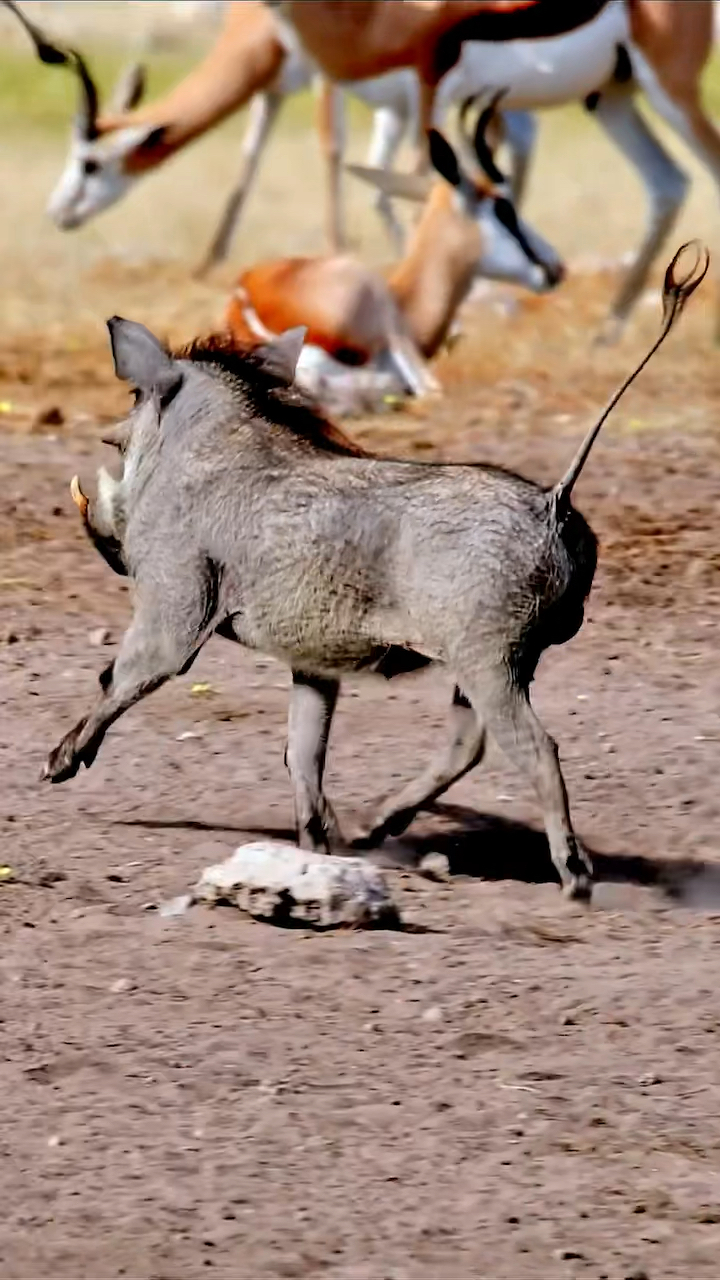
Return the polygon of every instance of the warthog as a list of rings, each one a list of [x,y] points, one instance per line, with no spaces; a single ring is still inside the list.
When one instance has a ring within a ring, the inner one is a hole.
[[[322,789],[327,740],[342,674],[369,669],[389,678],[436,661],[456,678],[447,743],[423,775],[382,806],[364,842],[371,845],[405,829],[416,813],[480,761],[488,729],[538,790],[553,862],[569,895],[588,896],[592,863],[574,836],[556,748],[530,707],[529,686],[544,648],[567,641],[579,630],[596,565],[596,537],[569,499],[596,435],[613,405],[664,338],[704,271],[675,280],[675,257],[664,279],[664,328],[645,360],[622,386],[586,438],[563,479],[551,490],[492,466],[424,464],[370,457],[319,416],[292,383],[303,331],[292,331],[249,354],[203,343],[173,356],[141,325],[117,318],[109,322],[116,373],[135,388],[136,404],[120,434],[125,466],[120,481],[103,472],[94,503],[72,482],[90,535],[114,569],[134,579],[135,614],[114,662],[100,675],[101,698],[50,753],[44,777],[60,783],[92,763],[109,726],[134,703],[175,675],[187,672],[208,637],[217,634],[286,661],[293,673],[287,752],[301,845],[327,851],[339,838],[337,822]]]

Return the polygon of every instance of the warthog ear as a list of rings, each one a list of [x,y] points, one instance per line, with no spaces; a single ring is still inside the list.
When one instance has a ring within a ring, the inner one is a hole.
[[[256,348],[253,354],[264,370],[286,386],[290,386],[294,379],[297,365],[307,331],[307,326],[299,326],[287,330],[278,337]]]
[[[180,366],[168,353],[156,337],[142,324],[116,316],[107,321],[116,375],[146,395],[156,394],[163,408],[179,390],[183,376]]]

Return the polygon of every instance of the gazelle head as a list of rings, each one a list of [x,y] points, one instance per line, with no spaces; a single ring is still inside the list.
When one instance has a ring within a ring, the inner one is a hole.
[[[466,166],[443,134],[434,128],[428,131],[429,154],[433,169],[453,190],[452,204],[455,211],[474,224],[479,232],[479,252],[475,266],[476,276],[520,285],[534,292],[544,292],[556,287],[564,277],[564,265],[554,248],[518,216],[507,180],[497,166],[488,138],[489,131],[494,127],[496,107],[501,94],[480,112],[473,136],[467,132],[466,122],[471,100],[464,104],[460,114],[460,127],[465,149],[474,161],[472,169]],[[389,195],[424,201],[429,191],[427,180],[422,176],[349,165],[349,169]]]
[[[74,229],[121,198],[136,179],[152,162],[152,153],[162,141],[164,128],[153,123],[134,121],[128,113],[138,104],[144,92],[145,80],[143,68],[136,64],[122,75],[112,95],[111,115],[100,120],[98,90],[84,58],[74,49],[63,49],[49,42],[37,26],[10,0],[1,0],[17,17],[32,40],[40,61],[50,65],[65,65],[75,73],[79,88],[79,105],[72,129],[70,149],[65,166],[48,202],[48,214],[60,229]]]

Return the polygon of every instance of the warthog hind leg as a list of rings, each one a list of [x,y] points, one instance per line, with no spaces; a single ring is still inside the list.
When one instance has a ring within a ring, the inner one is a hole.
[[[419,810],[431,803],[481,761],[485,746],[485,732],[472,705],[457,686],[454,691],[449,720],[449,734],[440,752],[420,775],[408,783],[399,793],[392,796],[382,805],[368,834],[355,842],[357,847],[373,847],[381,843],[386,837],[399,835],[408,827]]]
[[[567,794],[559,764],[557,746],[538,720],[530,704],[528,690],[515,684],[509,676],[508,668],[504,666],[497,671],[484,672],[477,678],[463,681],[499,746],[533,785],[540,800],[551,856],[565,891],[570,898],[589,899],[593,872],[591,861],[574,834],[570,818]]]

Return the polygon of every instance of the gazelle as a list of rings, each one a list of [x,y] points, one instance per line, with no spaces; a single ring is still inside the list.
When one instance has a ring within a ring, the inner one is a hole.
[[[418,396],[439,389],[427,363],[440,347],[461,304],[477,275],[513,282],[539,293],[557,286],[564,270],[554,250],[518,220],[504,185],[493,185],[484,174],[472,174],[462,167],[452,146],[438,130],[429,130],[430,160],[439,178],[431,188],[405,254],[386,278],[349,256],[274,259],[249,268],[240,277],[226,312],[227,329],[239,347],[265,340],[291,327],[306,326],[306,344],[299,364],[299,377],[316,393],[324,381],[356,367],[378,375],[378,386],[385,390],[388,372],[394,379],[395,389]],[[398,174],[352,166],[353,171],[395,195],[423,200],[428,188],[427,178],[414,174]],[[474,142],[478,155],[487,152],[485,133],[493,114],[494,104],[479,115]]]
[[[655,109],[704,163],[720,191],[720,132],[702,107],[700,78],[712,50],[714,0],[606,0],[593,4],[534,4],[466,17],[437,43],[432,14],[442,23],[445,5],[382,4],[382,0],[299,3],[295,0],[279,5],[323,70],[337,79],[378,73],[394,58],[402,65],[402,35],[417,25],[426,53],[414,61],[421,70],[435,49],[435,74],[449,65],[446,76],[416,84],[408,72],[395,73],[404,80],[393,87],[397,106],[388,106],[378,124],[374,152],[375,164],[390,165],[408,121],[426,118],[431,88],[433,123],[440,123],[448,104],[489,88],[504,88],[503,109],[515,109],[509,141],[515,150],[514,194],[520,197],[534,138],[532,122],[525,110],[582,99],[609,137],[637,171],[648,195],[649,211],[644,238],[611,307],[609,333],[620,330],[645,285],[650,270],[676,220],[687,193],[688,178],[651,131],[635,105],[636,90],[642,89]],[[420,7],[427,8],[426,28],[412,10]]]

